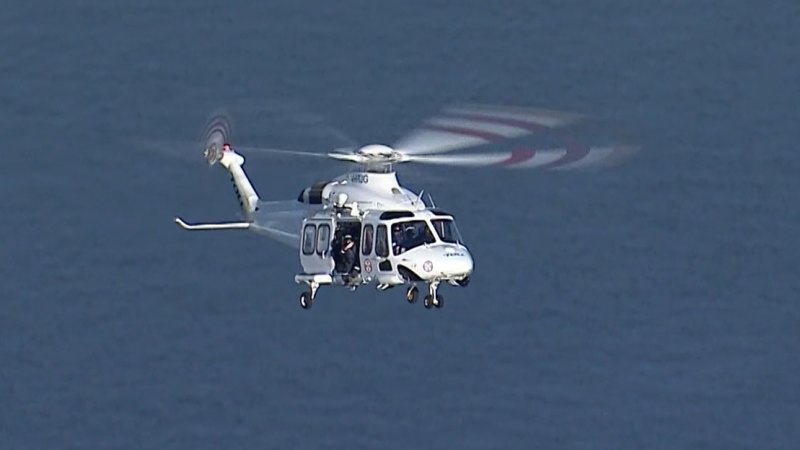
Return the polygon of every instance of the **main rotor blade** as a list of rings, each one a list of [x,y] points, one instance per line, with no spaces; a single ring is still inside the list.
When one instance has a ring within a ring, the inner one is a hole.
[[[326,158],[330,157],[328,153],[318,153],[294,150],[271,148],[240,146],[237,145],[233,147],[236,151],[241,151],[244,153],[259,153],[266,154],[285,155],[294,156],[311,157]]]
[[[583,118],[580,114],[540,109],[479,105],[460,105],[446,108],[438,115],[429,119],[425,123],[402,138],[393,146],[405,155],[436,154],[480,145],[501,140],[517,138],[549,129],[561,127],[574,123]]]
[[[328,154],[285,149],[257,147],[241,146],[233,142],[233,132],[232,121],[229,115],[224,111],[219,111],[212,115],[207,124],[204,142],[204,149],[214,146],[221,149],[223,144],[228,143],[232,145],[235,150],[244,152],[294,156],[312,157],[327,158]],[[341,139],[349,139],[345,134],[339,133],[337,137]],[[326,127],[330,131],[339,132],[331,127]],[[336,149],[349,151],[352,149]]]
[[[553,149],[519,149],[509,152],[461,154],[410,155],[407,161],[425,164],[441,165],[463,167],[477,167],[496,166],[500,167],[532,169],[534,168],[564,170],[588,168],[611,164],[636,151],[635,147],[626,146],[610,147],[576,147]]]

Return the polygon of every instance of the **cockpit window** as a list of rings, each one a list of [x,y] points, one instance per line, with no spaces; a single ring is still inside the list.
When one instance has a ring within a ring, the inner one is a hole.
[[[424,244],[431,244],[435,242],[434,236],[427,223],[421,220],[411,221],[396,223],[392,225],[392,251],[394,255],[398,255],[404,252]]]
[[[453,220],[449,219],[436,219],[431,221],[434,229],[442,242],[463,244],[463,241],[459,233]]]

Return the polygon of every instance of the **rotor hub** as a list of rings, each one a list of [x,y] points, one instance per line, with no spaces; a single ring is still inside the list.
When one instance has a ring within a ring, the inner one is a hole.
[[[393,157],[399,156],[399,153],[392,148],[387,145],[375,144],[370,145],[366,145],[356,150],[356,154],[357,154],[366,158],[375,159],[393,159]]]
[[[406,161],[406,157],[400,152],[387,145],[377,144],[366,145],[353,152],[354,157],[351,161],[369,165],[375,167],[381,167]]]

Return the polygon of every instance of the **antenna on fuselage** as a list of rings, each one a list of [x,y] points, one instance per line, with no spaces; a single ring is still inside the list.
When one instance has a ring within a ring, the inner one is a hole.
[[[423,195],[425,191],[423,189],[419,194],[416,200],[415,201],[415,205],[418,205],[421,200]],[[424,206],[424,201],[423,204]]]
[[[428,193],[428,198],[432,208],[436,208],[435,203],[430,193]]]

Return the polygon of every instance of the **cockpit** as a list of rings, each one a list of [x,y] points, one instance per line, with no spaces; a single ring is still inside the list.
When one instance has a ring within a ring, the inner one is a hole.
[[[430,220],[430,224],[427,220],[409,220],[399,221],[391,225],[391,236],[392,254],[397,255],[420,246],[440,242],[463,245],[463,241],[453,220],[449,218],[438,218]]]
[[[456,226],[455,222],[451,219],[435,219],[430,221],[440,240],[446,243],[465,245],[464,244],[463,240]]]

